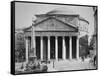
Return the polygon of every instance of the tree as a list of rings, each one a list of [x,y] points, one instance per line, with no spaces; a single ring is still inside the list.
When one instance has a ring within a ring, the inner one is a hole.
[[[87,56],[89,54],[89,50],[88,47],[89,49],[88,42],[88,35],[86,35],[84,36],[79,39],[80,49],[80,56]]]

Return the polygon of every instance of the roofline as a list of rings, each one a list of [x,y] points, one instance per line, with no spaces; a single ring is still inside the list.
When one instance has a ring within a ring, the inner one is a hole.
[[[24,31],[32,27],[32,25],[28,27],[23,29],[23,31]]]
[[[52,15],[61,16],[79,16],[79,14],[37,14],[34,16],[54,16]]]
[[[80,20],[84,21],[89,24],[89,23],[90,22],[85,19],[81,17],[79,17],[79,21]]]
[[[37,14],[34,16],[54,16],[52,15],[61,16],[78,16],[80,20],[87,22],[89,25],[89,21],[88,21],[85,19],[81,17],[79,17],[79,14],[66,14],[68,15],[64,14]]]

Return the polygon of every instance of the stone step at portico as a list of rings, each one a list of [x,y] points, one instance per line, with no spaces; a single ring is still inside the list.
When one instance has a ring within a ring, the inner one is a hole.
[[[72,59],[74,60],[66,60],[54,61],[54,65],[52,60],[50,64],[48,64],[48,69],[49,67],[50,71],[53,71],[52,68],[56,71],[60,71],[69,70],[75,70],[88,69],[94,69],[94,68],[89,62],[87,59],[83,62],[80,60]]]
[[[61,68],[66,67],[68,67],[66,66],[67,64],[69,68],[70,67],[72,66],[70,65],[74,65],[72,64],[80,61],[75,60],[61,60],[57,61],[55,60],[51,60],[49,65],[48,63],[47,65],[49,70],[47,71],[54,71],[52,70],[57,71],[58,68],[63,67]]]

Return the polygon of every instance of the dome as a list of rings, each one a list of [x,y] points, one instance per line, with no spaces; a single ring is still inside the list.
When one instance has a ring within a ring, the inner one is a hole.
[[[69,15],[76,15],[76,13],[70,9],[69,8],[61,7],[63,8],[58,8],[50,11],[46,13],[49,14],[56,14]]]

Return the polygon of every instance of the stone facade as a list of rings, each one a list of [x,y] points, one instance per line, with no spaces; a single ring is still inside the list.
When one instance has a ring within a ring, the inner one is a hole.
[[[33,46],[34,46],[35,50],[35,55],[36,55],[38,59],[43,60],[49,60],[53,59],[57,60],[62,59],[71,59],[76,58],[74,59],[79,59],[79,39],[78,35],[79,37],[78,24],[77,26],[78,20],[78,15],[72,15],[68,16],[68,19],[66,14],[65,20],[66,19],[64,22],[63,19],[60,19],[61,16],[64,18],[64,16],[62,15],[59,15],[58,17],[54,15],[50,16],[47,15],[45,19],[43,19],[43,20],[39,18],[40,20],[39,22],[38,19],[39,16],[37,16],[37,20],[35,21],[36,23],[31,26],[32,27],[27,28],[24,30],[25,34],[26,42],[26,53],[27,51],[26,57],[27,61],[29,57],[29,50],[27,50]],[[40,16],[42,19],[41,15]],[[75,23],[70,23],[73,22]],[[31,29],[33,28],[34,30]],[[42,16],[44,16],[43,14]],[[36,40],[33,40],[34,39]]]

